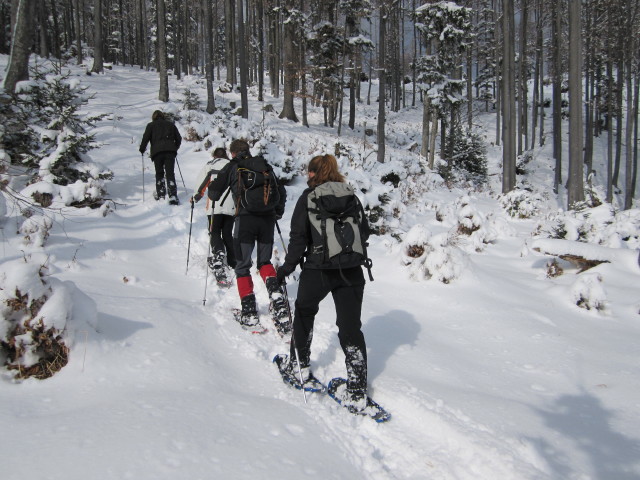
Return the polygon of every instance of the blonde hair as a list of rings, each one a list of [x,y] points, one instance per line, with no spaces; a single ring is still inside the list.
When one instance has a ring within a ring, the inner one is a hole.
[[[314,176],[310,178],[307,183],[311,188],[327,182],[345,182],[345,177],[339,172],[337,160],[333,155],[326,154],[324,155],[319,155],[312,158],[308,166],[308,172],[313,172]]]

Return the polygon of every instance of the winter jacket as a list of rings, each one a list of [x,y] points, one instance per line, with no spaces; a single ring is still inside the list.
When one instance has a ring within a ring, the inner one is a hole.
[[[148,143],[151,143],[150,155],[152,159],[159,153],[166,152],[177,152],[181,144],[182,138],[175,124],[165,119],[159,118],[147,124],[139,149],[140,153],[144,154]]]
[[[209,185],[219,174],[226,165],[230,163],[229,159],[223,158],[212,158],[201,170],[197,178],[197,187],[194,192],[193,198],[197,202],[203,197],[207,197],[206,202],[206,214],[210,215],[214,214],[235,215],[235,208],[232,196],[227,194],[228,190],[223,195],[221,199],[214,204],[208,197],[208,189]],[[213,211],[211,206],[214,206]]]
[[[297,202],[292,215],[290,229],[290,235],[288,249],[284,263],[278,270],[283,270],[284,277],[290,274],[296,269],[294,268],[304,260],[304,269],[332,269],[337,268],[334,266],[328,267],[327,264],[323,264],[321,255],[311,255],[313,248],[312,225],[309,217],[308,202],[308,196],[315,188],[307,188],[303,192]],[[363,231],[368,238],[369,232],[369,225],[365,217],[362,221]],[[353,264],[345,264],[338,268],[348,268],[358,266],[362,264],[358,262]]]
[[[234,204],[237,216],[250,215],[258,215],[244,209],[239,203],[238,172],[238,168],[254,167],[251,169],[262,169],[266,168],[267,162],[262,156],[252,157],[249,153],[241,152],[228,164],[223,169],[214,181],[210,183],[208,192],[210,200],[216,201],[226,194],[227,188],[231,188]],[[271,211],[259,215],[262,216],[274,216],[278,219],[282,217],[284,211],[286,199],[286,191],[283,185],[278,184],[278,191],[280,199],[278,205]]]

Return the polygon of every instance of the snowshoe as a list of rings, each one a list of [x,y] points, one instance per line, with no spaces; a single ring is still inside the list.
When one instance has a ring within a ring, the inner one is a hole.
[[[241,300],[242,310],[234,310],[234,317],[243,328],[254,333],[262,333],[267,330],[260,324],[256,303],[255,295],[252,293],[242,298]]]
[[[288,355],[284,354],[279,354],[274,357],[273,361],[276,365],[284,382],[285,383],[292,386],[297,389],[304,389],[304,391],[316,393],[325,393],[327,389],[325,385],[320,382],[310,371],[309,367],[302,368],[302,377],[306,378],[302,387],[300,381],[300,371],[298,371],[297,366],[288,361]]]
[[[176,205],[176,206],[180,204],[179,199],[175,196],[171,196],[169,199],[169,205]]]
[[[291,334],[292,329],[291,326],[291,322],[289,316],[288,306],[286,305],[286,301],[283,297],[280,306],[274,301],[272,301],[269,308],[272,319],[275,325],[277,331],[281,337],[284,337]]]
[[[365,394],[364,398],[358,399],[353,399],[347,390],[347,380],[339,377],[331,380],[328,385],[328,395],[332,398],[340,405],[346,408],[350,413],[370,417],[378,423],[386,422],[391,419],[391,414]]]
[[[235,321],[239,323],[243,329],[248,331],[254,334],[264,334],[267,330],[260,322],[257,314],[253,315],[243,315],[240,309],[233,309],[233,313]]]
[[[232,286],[232,282],[229,278],[226,270],[224,266],[220,267],[216,267],[213,271],[216,281],[217,285],[223,288],[229,288]]]

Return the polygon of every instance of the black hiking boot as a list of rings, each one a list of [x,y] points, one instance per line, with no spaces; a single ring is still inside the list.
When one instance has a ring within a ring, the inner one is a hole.
[[[266,280],[266,285],[270,300],[270,304],[269,308],[270,312],[279,334],[282,336],[289,334],[291,331],[291,324],[289,316],[289,305],[285,297],[284,292],[282,287],[278,285],[276,277],[268,277]]]
[[[241,303],[242,307],[240,315],[239,322],[245,329],[251,329],[258,325],[259,321],[257,310],[255,295],[254,293],[247,295],[241,299]]]

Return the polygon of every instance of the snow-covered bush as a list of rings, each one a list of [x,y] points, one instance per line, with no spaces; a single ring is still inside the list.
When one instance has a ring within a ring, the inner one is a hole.
[[[500,196],[499,199],[500,204],[505,211],[513,218],[525,219],[534,217],[542,211],[544,207],[544,199],[538,194],[525,190],[515,189]]]
[[[13,102],[14,111],[25,131],[12,140],[12,158],[14,163],[19,163],[31,169],[28,191],[20,191],[22,195],[43,206],[58,203],[67,206],[98,208],[104,201],[104,181],[113,178],[112,171],[91,162],[87,152],[98,146],[93,135],[87,133],[87,128],[95,126],[105,115],[80,115],[79,110],[87,104],[90,98],[86,93],[87,88],[80,85],[80,81],[69,74],[62,75],[45,72],[35,69],[32,80],[19,83]]]
[[[457,217],[457,232],[464,235],[470,235],[474,232],[480,229],[480,228],[484,222],[484,217],[480,211],[476,208],[474,206],[470,197],[468,196],[463,196],[456,200],[455,206]]]
[[[596,244],[613,248],[623,248],[636,249],[640,248],[640,209],[633,209],[621,211],[617,211],[609,204],[604,204],[593,208],[585,208],[579,211],[574,210],[558,213],[540,222],[537,228],[538,235],[544,237],[570,240]]]
[[[4,263],[0,267],[0,358],[9,370],[17,371],[15,378],[35,377],[42,380],[53,375],[67,364],[71,347],[78,329],[86,322],[95,327],[97,315],[95,303],[83,294],[70,282],[62,282],[48,275],[47,268],[43,264],[25,258]],[[75,321],[76,325],[69,325],[71,320]]]
[[[606,293],[604,289],[601,275],[597,273],[582,273],[577,279],[571,288],[572,299],[578,307],[589,310],[594,309],[600,311],[604,309],[607,298]]]
[[[53,224],[52,220],[50,218],[43,215],[31,215],[23,221],[18,232],[23,235],[25,244],[37,247],[43,247],[48,237]]]
[[[430,231],[423,225],[419,224],[413,227],[405,236],[402,246],[402,263],[408,267],[410,277],[417,280],[426,279],[434,279],[447,284],[460,277],[466,268],[468,261],[467,255],[454,245],[450,237],[446,234],[431,235]]]

